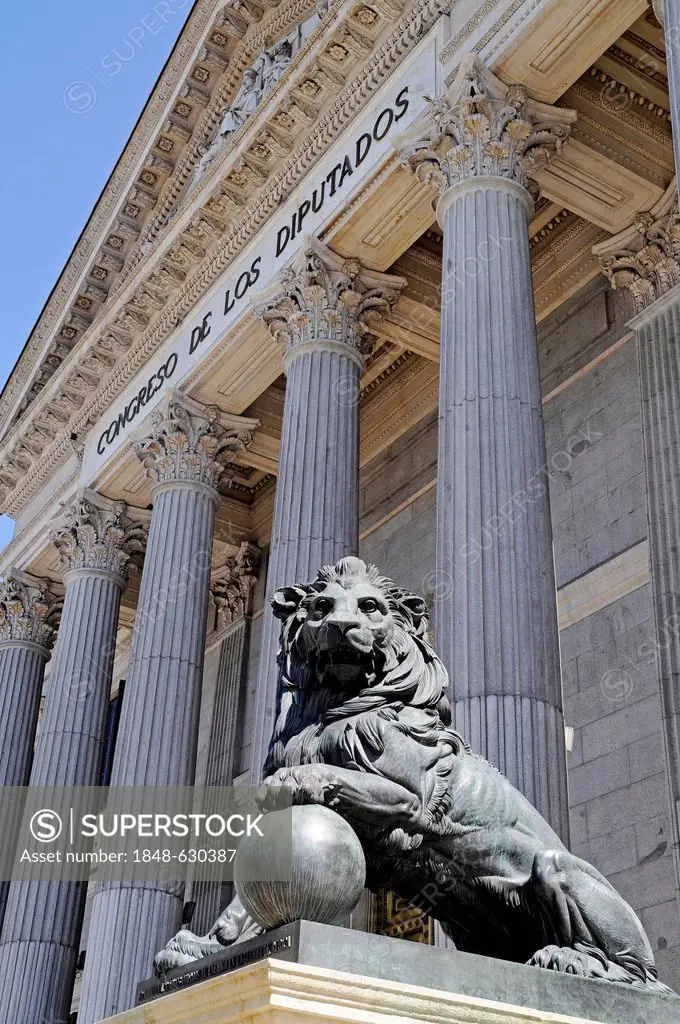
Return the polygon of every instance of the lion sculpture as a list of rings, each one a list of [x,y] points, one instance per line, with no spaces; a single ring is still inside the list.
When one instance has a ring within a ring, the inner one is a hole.
[[[278,590],[272,607],[282,624],[276,723],[265,767],[266,785],[292,787],[294,803],[322,803],[336,810],[353,826],[365,850],[369,888],[388,887],[438,920],[458,949],[578,975],[669,993],[658,980],[651,946],[635,913],[597,870],[569,852],[535,808],[488,762],[472,751],[452,726],[447,673],[428,640],[425,602],[380,575],[378,569],[352,557],[321,569],[314,582]],[[160,974],[261,932],[236,898],[204,939],[182,930],[155,959],[155,971]]]

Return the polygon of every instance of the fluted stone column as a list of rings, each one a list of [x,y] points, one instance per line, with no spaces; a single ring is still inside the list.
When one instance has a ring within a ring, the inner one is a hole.
[[[273,617],[269,600],[278,587],[313,578],[321,566],[358,552],[359,474],[359,396],[365,356],[373,342],[369,324],[396,304],[404,279],[363,269],[358,261],[344,259],[310,236],[291,266],[258,298],[257,313],[284,347],[283,365],[287,378],[277,484],[267,577],[267,590],[256,701],[252,767],[254,782],[260,777],[273,726],[276,703],[276,661],[281,624]]]
[[[680,883],[680,215],[675,181],[649,214],[641,215],[632,227],[595,248],[613,288],[629,291],[636,315],[629,325],[635,330],[638,358],[648,516],[651,578],[655,615],[656,641],[647,643],[647,654],[657,662],[660,679],[666,765],[669,791],[676,872]]]
[[[111,786],[184,787],[194,783],[215,513],[220,501],[218,487],[229,475],[228,468],[236,454],[249,444],[258,421],[228,416],[173,392],[154,416],[152,434],[134,445],[136,454],[156,483],[152,489],[153,511],[137,609],[125,695],[111,779]],[[180,926],[184,893],[171,883],[140,882],[103,885],[94,896],[79,1016],[79,1024],[92,1024],[133,1006],[137,982],[149,975],[154,954]]]
[[[44,711],[30,778],[30,786],[97,786],[100,772],[120,602],[132,559],[143,550],[144,526],[128,516],[125,505],[85,491],[54,526],[53,538],[65,571],[66,592]],[[0,1020],[19,1024],[35,1024],[42,1021],[59,1022],[68,1020],[86,892],[85,882],[18,882],[11,883],[0,947]]]
[[[50,657],[62,602],[52,591],[50,580],[36,578],[17,569],[11,569],[6,579],[0,586],[0,787],[27,786],[29,780],[46,662]],[[9,884],[0,880],[0,930],[3,922]]]
[[[450,674],[456,728],[530,799],[563,838],[568,838],[567,783],[552,538],[528,232],[533,206],[531,176],[566,139],[574,113],[531,102],[522,87],[506,87],[470,54],[446,96],[432,104],[421,120],[396,142],[404,162],[422,180],[438,187],[437,217],[443,230],[443,264],[439,423],[435,628],[437,647]]]
[[[667,69],[675,156],[676,173],[680,174],[680,6],[676,0],[652,0],[654,10],[659,20],[664,26]]]
[[[255,545],[244,540],[237,555],[228,557],[211,584],[211,594],[216,613],[216,628],[226,631],[220,649],[208,748],[205,782],[206,787],[222,787],[232,785],[237,766],[235,761],[238,741],[239,713],[242,703],[247,672],[252,623],[252,595],[258,574],[261,552]],[[223,872],[218,864],[215,871],[215,879],[211,880],[204,866],[203,879],[192,884],[190,899],[196,902],[196,910],[190,926],[198,935],[206,934],[230,899],[231,883],[222,881]]]

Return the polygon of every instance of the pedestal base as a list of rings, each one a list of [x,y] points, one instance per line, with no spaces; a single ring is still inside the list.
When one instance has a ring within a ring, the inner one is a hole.
[[[110,1019],[111,1024],[250,1024],[257,1014],[262,1024],[292,1024],[305,1017],[307,1024],[337,1024],[342,1021],[390,1024],[403,1024],[407,1021],[429,1021],[450,1024],[680,1024],[680,997],[662,996],[603,981],[593,981],[497,960],[309,922],[298,922],[171,973],[166,980],[166,993],[157,998],[158,982],[146,982],[139,986],[142,1005]]]

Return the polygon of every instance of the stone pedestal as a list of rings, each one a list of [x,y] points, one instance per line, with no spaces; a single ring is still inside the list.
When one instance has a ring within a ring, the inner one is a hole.
[[[680,1024],[680,998],[652,995],[621,985],[590,980],[491,959],[304,921],[250,941],[220,955],[230,971],[220,975],[220,957],[209,958],[197,965],[203,979],[184,989],[175,986],[179,975],[191,981],[191,965],[169,975],[167,993],[111,1019],[110,1024],[233,1024],[257,1020],[264,1024],[335,1024],[339,1022],[397,1024],[412,1021],[453,1024]]]
[[[358,261],[341,258],[310,236],[296,260],[258,299],[257,313],[284,347],[283,366],[287,380],[267,582],[267,599],[263,626],[253,743],[253,782],[259,780],[273,727],[276,703],[276,660],[281,626],[272,614],[269,602],[278,587],[315,576],[321,566],[358,552],[359,480],[359,401],[365,354],[371,347],[370,323],[393,307],[406,280],[364,269]]]
[[[406,165],[424,182],[437,185],[440,196],[436,212],[443,231],[443,251],[436,570],[435,630],[439,651],[451,679],[455,726],[476,750],[493,762],[540,811],[564,841],[568,841],[568,802],[552,537],[528,231],[533,202],[531,176],[566,139],[574,113],[531,102],[522,87],[506,87],[473,56],[465,60],[451,89],[397,143]]]

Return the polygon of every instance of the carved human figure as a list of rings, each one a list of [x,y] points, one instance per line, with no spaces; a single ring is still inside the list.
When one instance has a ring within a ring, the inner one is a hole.
[[[191,186],[201,179],[220,153],[226,148],[230,135],[237,131],[245,121],[256,108],[262,95],[262,90],[259,70],[254,66],[245,69],[241,86],[232,104],[225,114],[217,133],[210,142],[200,147],[201,156],[194,169],[191,181]]]
[[[256,109],[264,95],[270,91],[289,65],[293,55],[293,43],[287,38],[262,53],[252,65],[244,70],[241,85],[231,105],[224,115],[218,131],[213,139],[201,147],[201,156],[194,170],[191,185],[200,180],[215,160],[219,153],[225,149],[230,136],[239,129]]]
[[[192,184],[202,178],[205,173],[212,164],[221,150],[225,148],[226,142],[226,138],[219,133],[207,144],[203,144],[200,148],[201,156],[194,170]]]
[[[294,47],[289,39],[284,39],[271,49],[264,51],[261,75],[262,87],[262,95],[266,95],[277,82],[291,62]]]
[[[265,769],[266,785],[291,787],[294,802],[325,804],[346,818],[360,838],[366,857],[369,888],[388,887],[437,918],[458,949],[659,992],[671,991],[658,980],[651,946],[635,913],[596,868],[570,853],[540,814],[489,762],[473,752],[453,727],[446,670],[428,640],[426,603],[353,556],[321,569],[313,582],[279,589],[272,600],[275,613],[282,623],[277,716]],[[159,973],[252,935],[254,922],[235,900],[204,939],[181,931],[155,961]]]
[[[244,69],[242,84],[231,105],[225,114],[219,129],[219,136],[226,136],[237,131],[247,119],[256,109],[262,94],[260,78],[258,71],[254,66]]]

